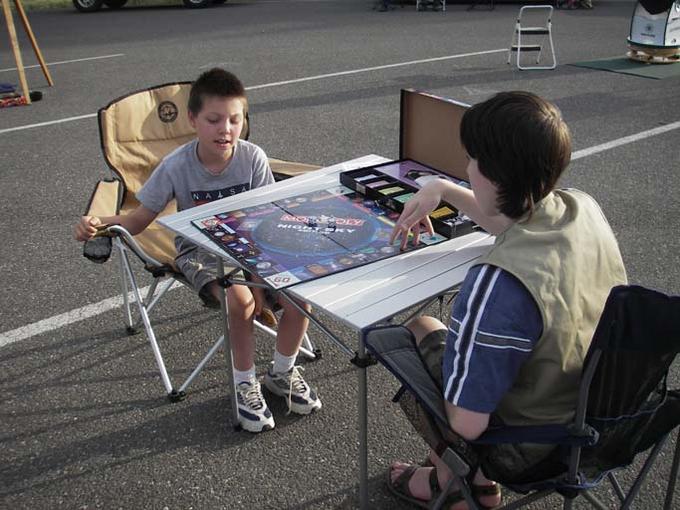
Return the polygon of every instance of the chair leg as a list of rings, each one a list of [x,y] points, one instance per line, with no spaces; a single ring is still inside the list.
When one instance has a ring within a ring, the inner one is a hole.
[[[603,504],[600,500],[588,491],[587,490],[581,493],[581,495],[593,506],[599,510],[608,510],[608,507]]]
[[[183,395],[180,394],[173,388],[158,345],[147,311],[134,275],[128,262],[126,256],[125,259],[124,269],[128,280],[131,284],[134,296],[137,303],[140,315],[155,357],[162,381],[169,399],[174,402],[183,399]]]
[[[114,241],[120,257],[119,264],[120,268],[121,290],[123,298],[126,322],[127,323],[126,330],[127,334],[131,335],[136,333],[132,317],[129,296],[129,289],[126,274],[126,266],[129,266],[129,260],[124,247],[120,239],[116,238]]]
[[[664,510],[671,510],[674,493],[677,480],[678,472],[680,465],[680,428],[676,439],[675,453],[673,458],[671,470],[669,478],[664,506]]]
[[[156,294],[156,289],[161,281],[161,277],[158,278],[154,278],[154,281],[147,294],[145,304],[149,313],[166,293],[173,287],[178,283],[174,278],[168,278],[164,283],[160,284],[160,288]]]
[[[608,478],[618,498],[621,503],[625,500],[625,495],[617,479],[613,473],[609,473]]]
[[[658,442],[657,442],[648,456],[644,464],[633,485],[627,495],[625,500],[620,508],[622,510],[627,510],[631,506],[641,487],[649,471],[668,438],[669,434],[667,434]]]
[[[315,348],[309,337],[306,332],[303,338],[303,343],[299,351],[304,354],[306,358],[312,361],[319,360],[322,356],[322,352],[320,348]]]
[[[185,391],[194,379],[203,369],[205,365],[214,355],[223,343],[224,341],[224,336],[221,336],[214,344],[206,355],[196,367],[193,371],[180,387],[178,391],[179,394],[185,394]]]

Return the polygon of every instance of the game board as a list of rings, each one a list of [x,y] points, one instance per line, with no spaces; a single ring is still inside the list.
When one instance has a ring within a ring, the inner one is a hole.
[[[399,244],[389,244],[389,238],[399,214],[342,186],[317,191],[262,205],[221,213],[192,221],[194,225],[249,271],[263,279],[274,288],[282,288],[386,258],[400,253]],[[423,234],[419,246],[408,245],[408,251],[447,240],[444,236]]]

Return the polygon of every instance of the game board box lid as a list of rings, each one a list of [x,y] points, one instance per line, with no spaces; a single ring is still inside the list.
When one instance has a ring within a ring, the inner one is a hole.
[[[469,180],[466,172],[467,160],[465,151],[460,140],[460,126],[463,115],[469,105],[432,94],[411,89],[401,89],[400,121],[400,159],[410,159],[419,162],[462,180]]]

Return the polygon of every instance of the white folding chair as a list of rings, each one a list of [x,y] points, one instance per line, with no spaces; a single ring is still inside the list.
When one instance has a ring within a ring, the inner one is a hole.
[[[516,51],[516,64],[519,70],[550,70],[556,68],[556,60],[552,36],[552,20],[553,7],[549,5],[521,6],[516,21],[510,47],[508,51],[508,56],[507,63],[510,64],[512,53]],[[521,60],[521,52],[538,52],[536,60],[536,65],[530,66],[522,65]],[[552,58],[552,65],[539,65],[544,45],[547,40]],[[525,11],[533,13],[530,16],[532,24],[538,22],[538,25],[522,26],[522,21]],[[528,44],[524,38],[535,38],[540,37],[540,43],[535,43]]]

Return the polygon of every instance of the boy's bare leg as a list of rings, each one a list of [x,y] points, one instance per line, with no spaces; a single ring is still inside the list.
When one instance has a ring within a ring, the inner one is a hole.
[[[320,409],[322,405],[315,391],[304,381],[298,368],[294,363],[308,324],[307,316],[298,310],[294,305],[280,296],[279,302],[283,309],[276,340],[276,349],[273,362],[264,377],[264,385],[275,395],[286,398],[289,412],[306,415]],[[312,308],[297,301],[304,310],[308,311]]]
[[[253,296],[249,288],[243,285],[232,285],[226,290],[230,340],[233,357],[233,364],[235,369],[241,371],[249,370],[254,365],[254,354],[253,319],[255,307]],[[219,300],[222,289],[216,282],[211,282],[209,290],[214,297]]]
[[[431,470],[436,469],[440,489],[445,487],[453,475],[447,465],[436,455],[434,451],[430,451],[429,457],[434,467],[423,467],[416,470],[409,481],[408,486],[411,493],[417,498],[427,501],[432,497],[429,480]],[[413,334],[418,344],[430,333],[446,327],[443,323],[433,317],[422,316],[414,319],[406,324]],[[401,462],[392,463],[390,476],[393,483],[410,465]],[[481,495],[478,499],[482,505],[492,507],[500,504],[501,496],[497,495]],[[486,478],[480,469],[476,471],[472,483],[477,486],[493,485],[494,482]],[[448,510],[463,510],[468,508],[467,503],[462,501],[451,506]],[[459,490],[455,483],[451,490]]]
[[[308,326],[309,321],[306,316],[302,313],[292,304],[287,299],[279,298],[279,303],[283,309],[283,313],[279,322],[276,343],[276,348],[279,353],[285,356],[294,356],[299,350],[303,338]],[[303,308],[309,312],[312,308],[308,305],[304,304],[298,302]]]

